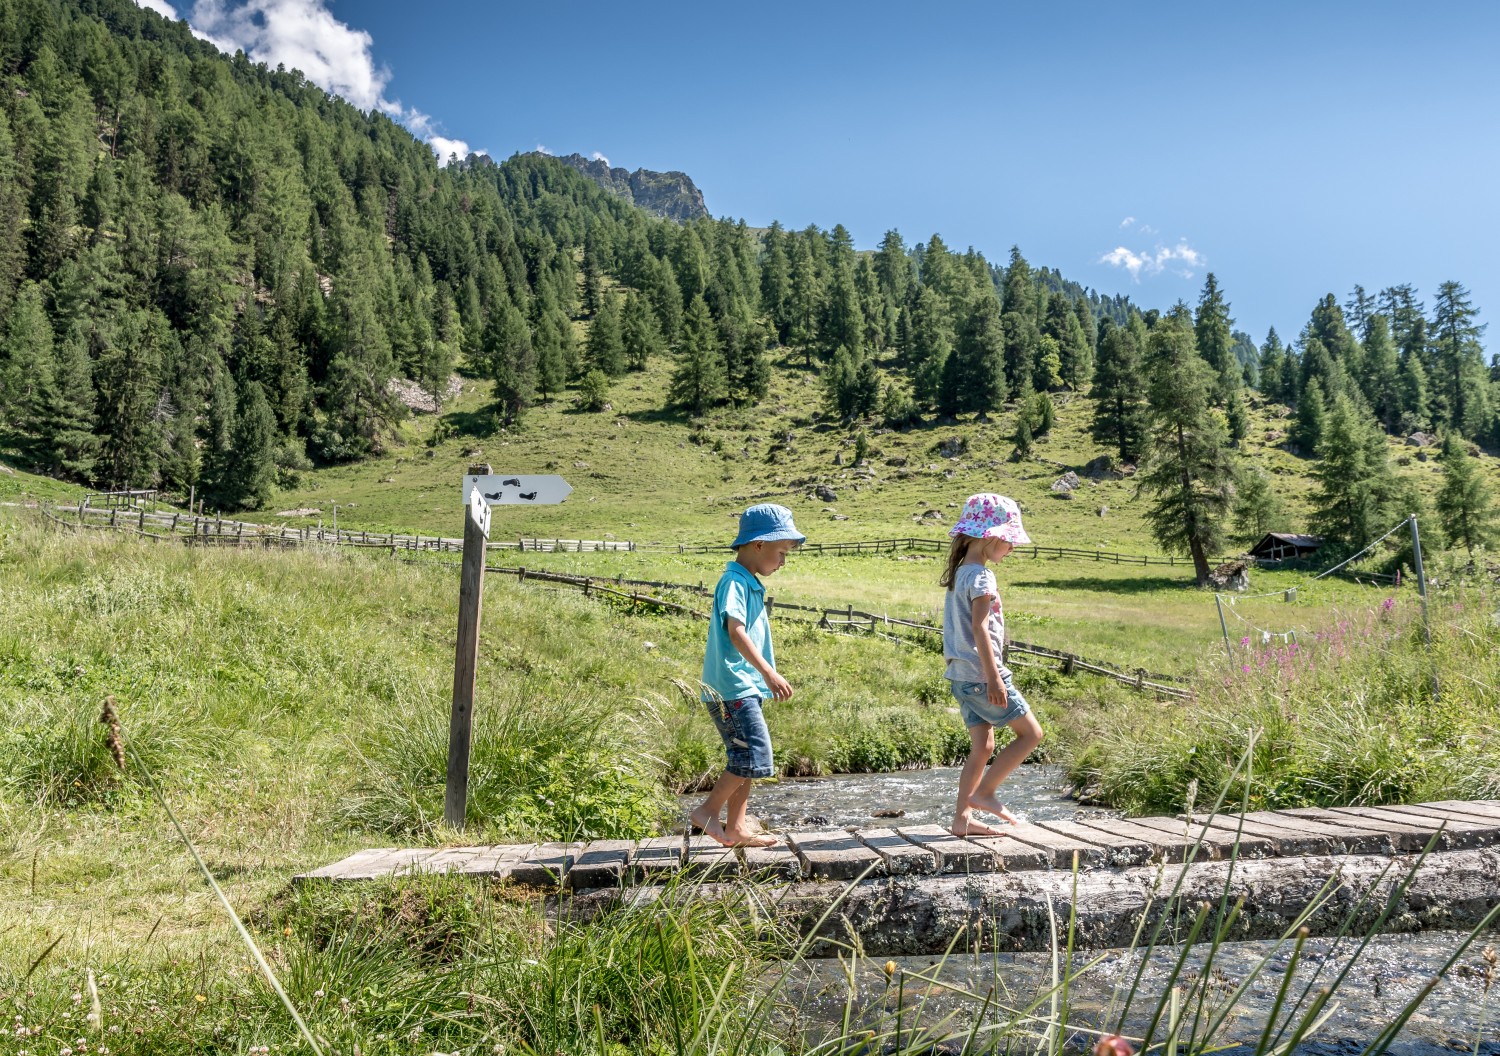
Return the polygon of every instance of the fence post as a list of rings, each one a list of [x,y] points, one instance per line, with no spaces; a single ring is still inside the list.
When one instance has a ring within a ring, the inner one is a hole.
[[[1227,625],[1224,617],[1221,594],[1215,593],[1215,599],[1226,651],[1226,656],[1232,660],[1233,656],[1227,631]]]
[[[1418,522],[1415,514],[1410,514],[1408,520],[1413,543],[1414,569],[1422,605],[1424,640],[1429,652],[1429,661],[1433,663],[1432,684],[1434,701],[1440,699],[1440,687],[1435,663],[1431,654],[1431,636],[1428,609],[1428,597],[1423,564]]]

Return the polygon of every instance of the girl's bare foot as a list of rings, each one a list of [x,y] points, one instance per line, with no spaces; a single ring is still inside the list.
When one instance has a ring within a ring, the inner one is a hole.
[[[688,819],[689,829],[689,835],[697,834],[706,832],[711,822],[710,818],[700,807],[691,812]],[[718,823],[718,818],[712,818],[712,823]],[[719,830],[722,831],[722,825]]]
[[[973,836],[993,836],[1000,835],[1001,831],[970,817],[955,818],[949,830],[954,836],[962,837]]]
[[[993,794],[986,796],[977,793],[969,798],[968,803],[972,807],[994,815],[998,817],[1007,824],[1019,824],[1019,818],[1005,807]]]
[[[764,831],[747,831],[749,832],[737,833],[731,832],[727,834],[730,839],[728,846],[751,848],[765,848],[779,845],[782,841],[779,837]]]

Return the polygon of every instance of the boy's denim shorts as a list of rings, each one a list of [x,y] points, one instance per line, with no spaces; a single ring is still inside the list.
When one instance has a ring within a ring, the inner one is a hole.
[[[735,700],[706,702],[706,706],[724,743],[727,755],[726,772],[736,776],[746,778],[763,778],[772,776],[775,771],[771,738],[762,711],[763,697],[751,696]]]
[[[950,685],[953,696],[959,702],[961,716],[967,728],[983,723],[998,727],[1004,726],[1030,713],[1029,704],[1015,687],[1011,677],[1005,676],[1004,681],[1009,705],[1003,710],[997,709],[990,704],[988,697],[988,686],[986,682],[977,682],[950,680]]]

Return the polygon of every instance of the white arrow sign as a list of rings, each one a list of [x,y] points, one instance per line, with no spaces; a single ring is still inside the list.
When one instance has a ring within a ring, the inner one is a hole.
[[[491,517],[490,505],[483,498],[478,490],[472,490],[470,494],[469,511],[470,515],[486,540],[489,536]]]
[[[485,475],[465,475],[463,485],[463,493],[466,503],[476,491],[488,505],[540,505],[561,503],[571,492],[571,486],[559,475],[489,474]]]

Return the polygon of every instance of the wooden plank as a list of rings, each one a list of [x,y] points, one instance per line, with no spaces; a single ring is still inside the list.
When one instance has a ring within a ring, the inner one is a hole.
[[[1500,837],[1500,817],[1491,817],[1475,814],[1469,814],[1453,809],[1419,805],[1391,805],[1383,809],[1402,814],[1449,821],[1450,827],[1462,825],[1469,831],[1479,834],[1484,833],[1489,834],[1489,842],[1494,842],[1495,838]],[[1486,844],[1475,844],[1481,846]]]
[[[1370,828],[1352,825],[1345,821],[1292,816],[1280,812],[1267,810],[1245,814],[1247,820],[1289,828],[1327,837],[1333,841],[1333,850],[1327,853],[1344,854],[1391,854],[1397,851],[1388,834]]]
[[[631,840],[605,840],[588,843],[580,852],[576,860],[565,876],[565,886],[572,889],[580,889],[618,886],[623,878],[624,872],[636,844]]]
[[[431,873],[446,873],[465,862],[485,852],[489,848],[482,846],[445,847],[412,865],[412,872]]]
[[[961,874],[994,872],[998,867],[998,863],[989,849],[977,843],[953,835],[946,829],[938,825],[898,827],[896,831],[905,839],[936,855],[938,872],[948,874],[957,873]]]
[[[1435,812],[1441,816],[1449,816],[1469,821],[1476,821],[1500,825],[1500,809],[1490,810],[1486,808],[1469,804],[1446,806],[1435,804],[1414,804],[1412,805],[1390,805],[1392,809],[1403,810],[1419,810],[1424,813]]]
[[[516,883],[536,887],[551,888],[558,887],[576,859],[578,853],[584,845],[580,843],[548,842],[537,845],[525,858],[515,862],[510,872],[510,879]]]
[[[1056,833],[1064,837],[1103,847],[1107,855],[1106,864],[1113,867],[1125,867],[1146,864],[1157,857],[1157,851],[1151,842],[1136,835],[1102,829],[1091,829],[1074,821],[1058,820],[1038,823],[1036,827]],[[1071,853],[1066,862],[1071,868]],[[1080,866],[1084,860],[1080,854]]]
[[[1247,834],[1236,840],[1234,833],[1224,833],[1212,828],[1171,818],[1132,818],[1133,824],[1187,840],[1186,854],[1191,854],[1191,848],[1196,845],[1199,849],[1197,860],[1205,858],[1227,859],[1233,854],[1238,842],[1238,856],[1242,858],[1258,858],[1274,856],[1274,849],[1268,839]]]
[[[1339,841],[1330,832],[1319,832],[1312,828],[1313,823],[1284,818],[1279,821],[1253,818],[1249,816],[1193,814],[1190,820],[1197,823],[1206,823],[1219,830],[1230,833],[1240,832],[1247,835],[1269,839],[1273,844],[1278,855],[1289,856],[1324,855],[1343,853]]]
[[[738,849],[741,863],[745,875],[757,879],[777,881],[794,881],[803,878],[803,862],[786,842],[770,847],[746,847]]]
[[[856,836],[845,830],[787,833],[787,842],[803,864],[804,871],[809,878],[822,880],[851,880],[863,875],[884,872],[883,857],[860,841]]]
[[[449,870],[450,874],[508,879],[517,865],[524,861],[535,850],[536,844],[498,845],[487,848],[480,854],[454,864]]]
[[[738,875],[741,870],[739,857],[733,848],[725,847],[707,835],[688,837],[683,874],[707,880],[714,880]]]
[[[938,871],[938,860],[935,852],[904,839],[895,829],[882,828],[859,831],[855,835],[882,859],[884,872],[890,875],[930,874]]]
[[[1051,866],[1066,869],[1071,868],[1076,851],[1079,866],[1083,868],[1097,867],[1107,864],[1110,855],[1101,844],[1103,837],[1097,842],[1058,832],[1032,824],[1023,822],[1004,826],[1006,835],[1016,840],[1037,848],[1049,857]]]
[[[366,879],[385,874],[380,868],[380,862],[402,852],[399,848],[375,848],[358,851],[338,861],[299,875],[294,879],[298,881],[317,879]]]
[[[655,883],[682,870],[686,844],[685,837],[680,835],[650,838],[639,843],[629,859],[629,874],[637,883]]]
[[[1336,809],[1337,813],[1349,813],[1384,823],[1388,822],[1422,827],[1433,832],[1442,831],[1434,848],[1443,850],[1464,849],[1488,846],[1496,842],[1496,829],[1493,823],[1478,821],[1467,821],[1442,815],[1431,817],[1403,812],[1397,809],[1382,807],[1350,807]]]
[[[1052,862],[1052,853],[1008,836],[970,836],[965,839],[985,849],[997,863],[997,869],[1009,872],[1050,868]]]
[[[1390,853],[1407,853],[1421,851],[1430,838],[1431,832],[1421,827],[1400,824],[1393,822],[1382,824],[1370,819],[1347,814],[1335,813],[1328,808],[1290,808],[1279,810],[1273,813],[1295,818],[1302,818],[1359,829],[1379,835],[1389,842]]]
[[[1422,805],[1440,808],[1448,808],[1468,813],[1478,813],[1482,812],[1484,816],[1500,817],[1500,800],[1447,800],[1427,803]]]

